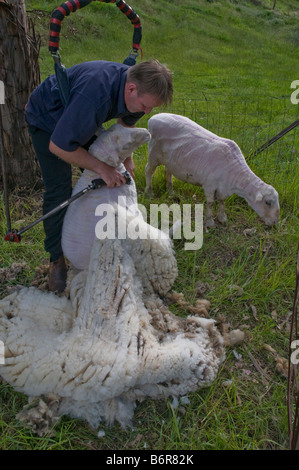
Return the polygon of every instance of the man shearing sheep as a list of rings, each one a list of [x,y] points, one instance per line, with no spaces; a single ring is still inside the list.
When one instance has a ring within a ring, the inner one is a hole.
[[[41,169],[45,188],[43,208],[44,215],[71,196],[72,188],[72,179],[71,164],[94,171],[104,180],[108,187],[118,187],[126,182],[124,176],[114,168],[92,156],[87,150],[95,138],[96,131],[103,123],[115,118],[124,126],[133,127],[138,120],[154,108],[171,102],[173,90],[172,75],[166,66],[154,59],[140,63],[130,67],[120,63],[104,61],[93,61],[80,64],[67,69],[67,73],[70,86],[70,95],[65,107],[61,100],[56,75],[51,75],[34,90],[26,107],[26,118],[34,147]],[[45,249],[50,255],[49,290],[62,292],[65,287],[67,270],[61,246],[61,234],[65,209],[44,220],[45,238]],[[123,164],[134,178],[134,164],[130,155]]]

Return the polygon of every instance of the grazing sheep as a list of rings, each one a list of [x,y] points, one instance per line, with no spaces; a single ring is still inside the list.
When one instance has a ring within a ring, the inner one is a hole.
[[[280,209],[277,191],[271,186],[265,183],[250,170],[240,149],[234,141],[220,137],[205,129],[186,117],[167,113],[161,113],[149,118],[148,126],[151,136],[148,152],[148,162],[146,166],[146,193],[151,195],[151,180],[156,167],[165,164],[167,187],[172,188],[172,175],[181,180],[203,187],[207,203],[205,221],[206,226],[211,227],[215,225],[212,215],[214,201],[219,200],[219,207],[217,217],[219,222],[225,223],[227,219],[224,209],[224,202],[227,197],[233,194],[243,197],[264,221],[267,225],[271,226],[278,222]]]
[[[183,318],[174,315],[162,301],[160,297],[169,291],[177,274],[177,268],[171,240],[164,236],[151,239],[94,239],[88,270],[74,275],[69,286],[69,298],[38,290],[34,287],[24,288],[11,294],[0,301],[0,337],[5,349],[5,364],[0,365],[0,375],[18,391],[28,395],[31,401],[30,406],[17,416],[30,424],[35,432],[43,435],[59,416],[65,414],[86,420],[95,428],[103,420],[112,424],[116,419],[124,428],[131,423],[136,401],[151,398],[177,397],[212,383],[224,358],[224,341],[213,320],[194,316]],[[145,232],[150,227],[143,221]],[[116,217],[123,216],[121,208]]]
[[[71,262],[72,266],[78,269],[88,269],[90,253],[95,235],[95,226],[105,215],[99,216],[95,214],[96,208],[101,205],[119,203],[121,205],[128,208],[133,206],[137,206],[137,195],[135,183],[133,177],[129,185],[125,184],[118,187],[109,188],[104,186],[89,192],[85,195],[71,203],[65,215],[62,233],[62,248],[65,256]],[[139,146],[149,141],[150,135],[147,129],[139,128],[127,128],[119,124],[114,124],[108,130],[102,129],[98,132],[98,136],[94,143],[90,146],[89,151],[95,157],[111,166],[116,167],[118,171],[124,172],[125,168],[122,162]],[[89,185],[93,179],[99,178],[99,175],[92,171],[85,169],[73,190],[72,195],[76,194]]]

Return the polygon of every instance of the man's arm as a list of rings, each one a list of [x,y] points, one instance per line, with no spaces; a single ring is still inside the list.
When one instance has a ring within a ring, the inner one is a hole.
[[[108,187],[119,186],[126,183],[126,180],[124,176],[114,168],[110,166],[105,163],[100,161],[89,153],[88,151],[81,147],[79,147],[74,151],[69,152],[64,150],[57,146],[54,142],[50,141],[49,150],[54,154],[68,163],[73,164],[81,168],[91,170],[97,173],[104,180]]]

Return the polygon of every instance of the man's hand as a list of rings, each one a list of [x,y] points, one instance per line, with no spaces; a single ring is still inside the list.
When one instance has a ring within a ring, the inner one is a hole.
[[[101,169],[99,174],[101,177],[105,182],[108,188],[109,187],[118,187],[126,183],[126,178],[118,171],[114,168],[102,162],[105,167],[103,166]]]
[[[134,169],[135,171],[135,166],[132,155],[131,155],[125,159],[123,163],[126,169],[130,174],[133,177],[131,178],[135,178]]]
[[[117,187],[122,185],[126,183],[125,177],[118,171],[113,167],[110,166],[105,163],[100,161],[83,148],[78,146],[77,150],[69,152],[62,149],[57,146],[50,140],[49,150],[54,154],[68,163],[73,164],[81,168],[87,169],[93,171],[99,175],[105,182],[108,187]]]

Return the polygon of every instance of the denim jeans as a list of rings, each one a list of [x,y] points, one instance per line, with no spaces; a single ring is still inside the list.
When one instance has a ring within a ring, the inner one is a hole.
[[[71,196],[72,190],[72,166],[49,151],[49,145],[51,136],[52,135],[36,127],[28,124],[29,132],[31,136],[34,149],[40,165],[45,189],[43,197],[43,215],[57,207]],[[67,206],[43,221],[45,233],[45,238],[44,245],[45,249],[50,255],[50,261],[56,261],[63,253],[61,245],[61,238],[63,221]],[[95,134],[85,145],[81,146],[87,150],[91,144],[96,138]]]
[[[72,190],[72,176],[71,165],[67,163],[50,152],[49,148],[50,138],[50,134],[34,126],[28,126],[32,141],[41,169],[44,185],[43,214],[45,214],[59,205],[71,196]],[[44,242],[45,249],[50,255],[50,261],[55,261],[63,254],[61,246],[61,235],[64,216],[67,208],[65,208],[43,221],[46,238]]]

